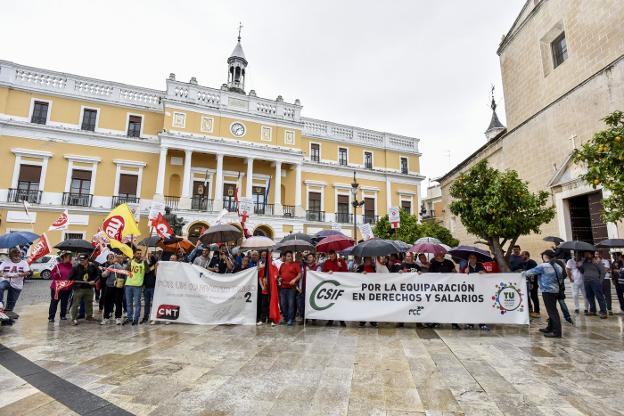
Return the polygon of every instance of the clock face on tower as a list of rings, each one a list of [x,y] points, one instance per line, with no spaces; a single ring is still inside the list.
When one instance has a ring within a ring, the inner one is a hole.
[[[232,124],[230,128],[231,132],[234,136],[240,137],[244,135],[245,133],[245,127],[242,123],[236,122]]]

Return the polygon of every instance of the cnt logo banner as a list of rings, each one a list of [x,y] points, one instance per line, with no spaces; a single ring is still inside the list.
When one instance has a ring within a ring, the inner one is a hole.
[[[210,325],[219,324],[234,324],[255,325],[256,321],[258,268],[253,268],[232,274],[217,274],[195,265],[177,262],[160,262],[157,271],[156,285],[150,315],[161,321],[173,321],[181,323]]]
[[[347,273],[337,273],[329,274],[309,271],[307,275],[306,290],[306,318],[326,320],[398,322],[447,323],[464,323],[529,324],[525,279],[519,274],[473,274],[469,275],[453,273],[440,274],[394,273],[373,273],[369,274]]]

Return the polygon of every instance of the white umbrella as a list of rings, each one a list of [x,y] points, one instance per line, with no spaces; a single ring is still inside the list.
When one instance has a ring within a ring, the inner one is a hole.
[[[431,244],[441,244],[441,241],[438,239],[431,237],[423,237],[416,240],[414,244],[428,243]]]
[[[253,250],[267,249],[271,248],[276,244],[273,240],[267,237],[261,236],[254,236],[244,240],[240,246],[241,250],[250,250],[255,249]]]

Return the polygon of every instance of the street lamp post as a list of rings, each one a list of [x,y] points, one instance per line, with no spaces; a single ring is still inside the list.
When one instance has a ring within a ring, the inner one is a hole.
[[[351,185],[352,198],[353,216],[353,237],[357,245],[357,208],[364,205],[364,201],[357,201],[357,193],[359,188],[359,184],[357,183],[356,176],[356,172],[354,171],[353,181]]]

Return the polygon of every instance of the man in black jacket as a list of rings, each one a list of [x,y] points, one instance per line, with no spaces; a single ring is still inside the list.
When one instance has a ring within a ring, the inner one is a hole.
[[[82,254],[78,257],[79,263],[72,268],[68,280],[74,281],[72,303],[70,313],[73,326],[78,324],[77,317],[78,307],[83,300],[86,311],[86,320],[94,320],[93,315],[93,299],[95,283],[99,277],[99,269],[93,264],[89,262],[89,256]]]

